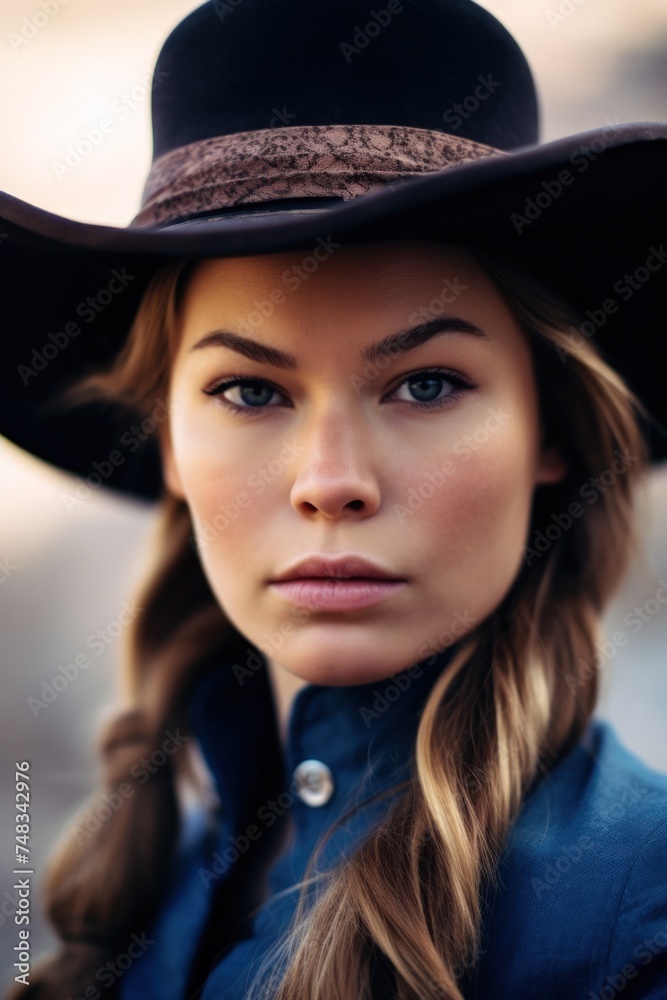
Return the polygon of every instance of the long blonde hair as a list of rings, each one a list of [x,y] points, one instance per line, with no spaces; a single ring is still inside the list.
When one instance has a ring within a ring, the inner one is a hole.
[[[257,996],[288,1000],[371,1000],[371,984],[379,961],[396,1000],[463,1000],[465,980],[480,953],[483,888],[494,883],[497,862],[529,786],[577,744],[595,708],[599,680],[594,664],[600,614],[619,583],[638,541],[632,503],[635,486],[648,468],[648,452],[636,416],[645,410],[617,373],[603,361],[591,340],[571,335],[578,313],[524,266],[484,249],[472,247],[526,334],[531,348],[544,423],[569,462],[565,480],[535,492],[522,568],[498,608],[469,635],[460,640],[428,696],[418,724],[411,780],[352,855],[330,870],[312,875],[318,850],[310,857],[290,931],[255,980]],[[206,580],[191,540],[193,532],[187,504],[165,492],[158,505],[152,564],[137,596],[143,611],[130,626],[124,659],[128,705],[104,727],[99,746],[105,769],[103,785],[93,804],[126,781],[137,791],[85,841],[65,834],[51,861],[44,893],[48,917],[64,943],[38,966],[20,997],[75,996],[95,981],[96,970],[121,949],[132,930],[143,930],[159,909],[179,830],[178,776],[194,779],[187,752],[176,754],[139,788],[130,765],[160,746],[170,727],[188,733],[187,693],[203,671],[228,659],[237,644],[248,646],[220,608]],[[134,414],[149,415],[157,397],[167,398],[170,367],[176,350],[176,317],[187,261],[177,261],[153,276],[125,343],[112,368],[85,377],[68,399],[114,399]],[[619,451],[626,457],[626,470],[566,527],[552,518],[578,499],[581,485],[612,467]],[[540,532],[549,545],[530,545]]]

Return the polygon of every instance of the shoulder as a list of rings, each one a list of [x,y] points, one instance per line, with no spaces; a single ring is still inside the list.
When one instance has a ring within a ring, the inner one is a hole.
[[[526,801],[515,827],[516,842],[526,848],[529,843],[534,847],[527,853],[536,856],[576,844],[585,852],[595,850],[596,854],[614,855],[618,862],[631,862],[642,843],[647,843],[667,825],[667,775],[653,769],[623,743],[612,725],[604,719],[593,718],[579,744],[551,771],[542,778],[534,792]]]
[[[626,998],[667,996],[649,991],[653,982],[667,982],[667,776],[651,768],[622,742],[612,724],[594,717],[580,743],[536,784],[512,827],[489,900],[487,925],[489,948],[487,967],[513,984],[516,998],[549,975],[555,986],[554,998],[589,982],[591,990],[604,990],[609,975],[642,984],[640,993],[625,992]]]
[[[551,772],[544,776],[526,802],[508,837],[508,850],[514,861],[530,878],[532,892],[539,899],[550,893],[551,889],[569,878],[581,883],[590,879],[599,891],[615,882],[618,889],[625,880],[658,877],[667,880],[667,869],[664,864],[651,873],[651,844],[661,841],[667,832],[667,775],[653,769],[625,745],[610,722],[594,717],[581,741]]]

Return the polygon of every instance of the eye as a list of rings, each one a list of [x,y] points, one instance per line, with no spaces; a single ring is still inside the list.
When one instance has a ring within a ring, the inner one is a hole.
[[[395,397],[396,392],[404,386],[409,391],[416,394],[417,398],[397,400],[419,410],[448,405],[468,390],[474,388],[473,384],[458,373],[438,368],[421,370],[403,378],[389,395]],[[212,388],[201,390],[207,395],[220,397],[219,402],[226,408],[240,415],[253,415],[273,407],[268,405],[274,395],[282,396],[282,393],[266,380],[237,375],[232,375],[218,381]],[[238,389],[237,397],[239,402],[232,401],[224,394]]]
[[[252,379],[246,376],[236,376],[232,375],[220,381],[211,388],[203,390],[206,395],[220,396],[219,402],[225,407],[240,414],[246,415],[267,408],[266,403],[275,394],[280,395],[279,391],[269,383],[261,379]],[[242,405],[235,403],[221,394],[237,389]]]
[[[472,389],[474,385],[458,373],[442,369],[435,368],[414,373],[401,381],[393,393],[405,386],[409,392],[416,393],[417,399],[405,399],[408,405],[422,409],[446,405],[459,397],[467,389]],[[442,395],[443,388],[447,391]]]

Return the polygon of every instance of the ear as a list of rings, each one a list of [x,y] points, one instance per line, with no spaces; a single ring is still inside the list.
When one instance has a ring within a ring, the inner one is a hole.
[[[557,446],[549,443],[550,436],[542,428],[542,438],[536,464],[535,477],[535,484],[547,484],[561,481],[567,474],[569,470],[568,464],[561,451]]]
[[[182,500],[186,500],[173,451],[170,433],[169,421],[164,422],[158,426],[158,437],[161,456],[163,478],[166,486],[169,493]]]

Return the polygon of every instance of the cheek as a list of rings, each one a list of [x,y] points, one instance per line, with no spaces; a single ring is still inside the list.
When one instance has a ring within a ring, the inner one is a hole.
[[[276,513],[276,483],[282,466],[277,457],[275,442],[267,441],[264,448],[256,434],[250,449],[247,436],[229,431],[225,434],[212,416],[191,406],[183,407],[171,426],[174,456],[191,516],[201,562],[213,591],[225,607],[234,608],[243,593],[249,565],[269,540]]]
[[[225,532],[236,524],[248,503],[249,496],[248,479],[254,465],[247,448],[242,448],[238,435],[222,434],[220,428],[203,407],[199,408],[184,405],[172,423],[172,439],[174,455],[182,486],[193,520],[202,535]]]
[[[444,466],[444,478],[429,500],[424,503],[419,516],[427,536],[433,540],[434,557],[445,572],[440,576],[451,597],[464,595],[485,605],[487,611],[497,604],[513,580],[521,564],[522,552],[528,530],[533,492],[533,464],[532,443],[520,424],[510,423],[488,434],[462,435],[448,454],[449,464]]]

